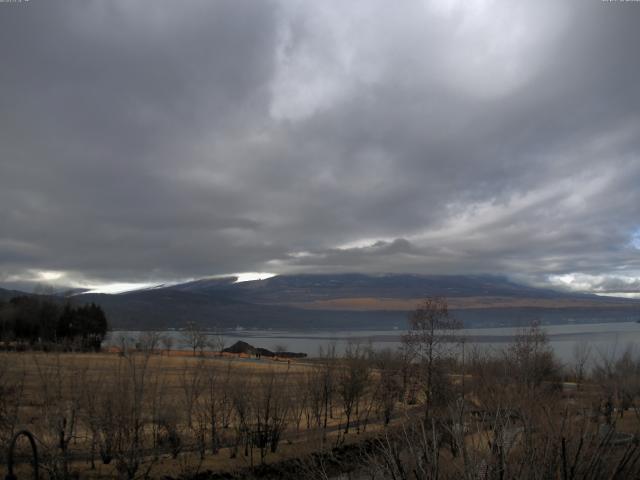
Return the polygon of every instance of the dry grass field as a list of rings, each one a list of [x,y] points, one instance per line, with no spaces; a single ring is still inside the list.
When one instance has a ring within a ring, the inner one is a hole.
[[[260,359],[231,355],[194,356],[184,352],[121,355],[117,353],[8,353],[0,353],[0,374],[6,395],[3,400],[4,419],[15,415],[15,422],[7,421],[2,439],[5,445],[10,432],[27,429],[37,436],[43,470],[53,478],[78,475],[89,478],[182,476],[204,470],[233,471],[265,463],[300,457],[325,448],[361,440],[380,428],[380,408],[371,392],[360,392],[354,411],[348,411],[352,430],[345,435],[346,416],[341,400],[334,390],[340,382],[337,367],[331,362]],[[367,370],[366,380],[375,383],[376,373]],[[29,471],[23,457],[17,471]],[[336,382],[330,388],[325,382]]]
[[[431,344],[435,361],[408,355],[409,350],[375,353],[355,345],[341,359],[330,353],[313,360],[280,360],[211,354],[195,356],[184,352],[70,353],[0,352],[0,438],[3,459],[12,434],[26,428],[36,436],[43,479],[83,478],[193,478],[206,472],[219,472],[200,478],[332,478],[341,472],[354,470],[371,479],[538,478],[571,479],[636,478],[640,473],[640,358],[628,352],[619,358],[599,359],[587,373],[580,357],[573,366],[558,366],[541,330],[533,328],[519,336],[501,352],[487,353],[471,349],[462,363]],[[25,440],[19,444],[16,470],[22,477],[30,473]],[[428,345],[429,337],[419,336],[420,346]],[[347,457],[335,457],[344,452],[357,452]]]
[[[615,298],[610,299],[600,298],[596,300],[588,299],[568,299],[522,298],[491,296],[470,296],[466,297],[452,297],[447,300],[451,309],[539,308],[587,308],[596,309],[608,306],[627,307],[631,313],[636,306],[632,304],[626,304]],[[349,311],[396,311],[407,312],[413,310],[420,302],[421,298],[387,298],[353,297],[351,298],[340,298],[291,303],[289,305],[297,308],[326,310]]]

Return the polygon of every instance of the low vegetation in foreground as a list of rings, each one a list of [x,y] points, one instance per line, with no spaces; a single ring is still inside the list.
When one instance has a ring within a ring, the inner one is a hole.
[[[188,356],[169,355],[165,349],[149,348],[112,353],[8,352],[0,354],[0,442],[3,464],[14,433],[26,428],[34,434],[39,452],[40,478],[236,478],[503,479],[564,479],[637,478],[640,474],[640,357],[630,350],[618,357],[593,351],[585,344],[576,348],[573,363],[559,365],[542,330],[536,326],[526,329],[501,351],[472,349],[457,333],[460,325],[449,314],[444,299],[428,299],[411,315],[409,332],[400,350],[375,352],[354,343],[340,356],[329,346],[316,359],[281,360],[200,354],[195,347]],[[17,443],[15,470],[19,478],[31,476],[30,455],[24,438]]]

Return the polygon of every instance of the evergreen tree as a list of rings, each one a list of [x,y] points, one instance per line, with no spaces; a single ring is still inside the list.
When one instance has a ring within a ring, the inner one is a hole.
[[[108,321],[101,307],[93,303],[76,307],[68,303],[61,307],[54,299],[31,296],[13,297],[8,303],[0,302],[0,338],[4,340],[15,340],[19,342],[27,342],[32,345],[37,343],[43,345],[51,343],[64,344],[67,348],[74,346],[84,350],[99,350],[108,330]]]

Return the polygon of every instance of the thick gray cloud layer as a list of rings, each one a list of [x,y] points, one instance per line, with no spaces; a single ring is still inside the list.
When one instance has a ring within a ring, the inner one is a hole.
[[[168,280],[242,271],[301,272],[340,271],[444,273],[487,272],[610,291],[601,285],[623,281],[626,290],[637,290],[640,273],[640,60],[640,3],[591,0],[518,2],[482,0],[407,1],[397,5],[385,0],[341,2],[201,0],[169,1],[34,0],[0,5],[0,281],[36,278],[94,282]]]

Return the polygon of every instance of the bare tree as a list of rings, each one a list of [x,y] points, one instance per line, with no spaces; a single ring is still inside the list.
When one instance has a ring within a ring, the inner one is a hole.
[[[308,393],[307,424],[307,429],[309,429],[313,422],[318,429],[322,424],[322,414],[325,403],[324,398],[324,370],[319,366],[314,366],[305,373],[305,389]]]
[[[155,419],[157,426],[157,446],[168,451],[172,459],[177,459],[185,447],[185,429],[186,425],[184,425],[180,406],[175,399],[167,399],[163,405],[164,408],[159,411]]]
[[[333,402],[336,387],[335,383],[336,379],[336,365],[337,367],[335,345],[332,344],[327,347],[326,351],[320,347],[319,352],[320,362],[315,380],[317,380],[320,394],[320,404],[323,412],[322,429],[325,437],[329,418],[332,418]]]
[[[102,462],[106,465],[111,463],[115,454],[116,441],[118,434],[118,421],[116,407],[118,400],[118,391],[117,393],[115,378],[111,378],[108,387],[104,389],[95,408],[97,418],[95,423],[98,429],[97,440],[97,444]],[[113,371],[106,375],[113,377]]]
[[[256,394],[252,397],[251,420],[251,442],[259,448],[261,462],[263,462],[268,452],[276,453],[283,432],[287,424],[287,418],[289,410],[288,379],[288,373],[281,374],[271,371],[260,376],[256,386]]]
[[[89,452],[91,465],[91,469],[95,471],[95,458],[99,443],[101,427],[100,404],[104,396],[106,388],[104,384],[104,378],[96,376],[91,376],[87,375],[82,393],[82,400],[81,419],[83,425],[90,435],[90,448]]]
[[[42,405],[43,429],[39,436],[45,445],[44,465],[52,478],[69,478],[70,446],[72,441],[77,439],[82,391],[81,387],[84,383],[86,368],[77,367],[65,368],[62,363],[58,353],[45,360],[34,355],[34,361],[37,371]]]
[[[370,365],[368,351],[364,349],[359,345],[350,343],[347,347],[344,358],[340,365],[337,377],[337,391],[342,401],[343,409],[346,419],[344,430],[345,434],[349,433],[350,424],[352,416],[355,410],[357,415],[361,400],[367,387],[370,375]]]
[[[573,347],[573,369],[578,391],[585,377],[587,367],[591,354],[591,345],[585,341],[580,341],[582,342],[575,343]]]
[[[201,414],[204,419],[204,423],[208,426],[210,447],[212,454],[217,454],[220,447],[220,432],[222,428],[223,400],[228,393],[220,390],[225,388],[224,381],[224,377],[215,365],[209,363],[204,373],[204,380],[203,401],[200,405],[201,410]]]
[[[138,340],[139,349],[147,354],[154,354],[160,345],[162,336],[159,331],[146,331],[141,334]]]
[[[401,377],[400,372],[402,371],[403,361],[402,354],[397,354],[390,350],[384,350],[376,353],[373,359],[375,367],[378,373],[373,398],[381,415],[385,426],[389,424],[395,409],[397,403],[403,396],[402,392]]]
[[[147,412],[146,419],[146,426],[145,431],[149,433],[151,438],[151,446],[153,457],[153,462],[157,461],[160,453],[160,447],[163,440],[162,421],[166,412],[172,411],[171,407],[174,400],[171,395],[167,395],[167,375],[161,375],[158,371],[162,365],[157,365],[156,371],[151,372],[146,376],[150,377],[146,387],[149,392],[148,398],[145,403]]]
[[[231,361],[229,361],[221,378],[221,396],[219,404],[221,427],[225,429],[229,428],[232,419],[233,411],[233,401],[232,396],[233,386],[233,382],[235,371],[233,370]]]
[[[298,375],[294,376],[291,376],[292,380],[292,384],[289,388],[292,400],[291,403],[291,413],[297,434],[299,433],[302,420],[305,412],[309,411],[309,390],[307,387],[306,377],[302,375]]]
[[[632,407],[635,412],[637,418],[640,422],[640,410],[638,400],[640,393],[640,356],[631,343],[619,355],[616,350],[609,352],[600,352],[599,358],[594,362],[593,379],[601,388],[601,396],[604,404],[600,406],[601,413],[603,413],[608,424],[614,424],[613,412],[617,410],[619,417],[623,417],[625,411]]]
[[[193,351],[193,356],[196,356],[196,350],[202,352],[206,346],[207,340],[206,335],[202,328],[195,322],[187,322],[187,323],[182,333],[184,340],[187,344]]]
[[[160,340],[167,354],[167,356],[172,349],[174,344],[174,339],[172,335],[170,334],[164,334],[166,335],[162,336]]]
[[[439,380],[444,379],[441,373],[442,361],[453,353],[453,345],[457,339],[457,331],[463,325],[449,313],[447,300],[439,297],[425,299],[409,316],[409,329],[403,340],[412,357],[418,361],[421,368],[425,407],[425,418],[428,418],[432,405],[440,393],[437,389],[443,385]]]
[[[507,351],[508,359],[516,380],[522,385],[530,389],[539,386],[544,379],[547,379],[557,372],[558,367],[556,362],[545,331],[536,322],[528,327],[521,330],[515,337],[513,342],[509,347]]]
[[[113,405],[115,425],[114,457],[116,461],[116,468],[120,476],[131,480],[137,476],[145,458],[145,428],[149,420],[148,407],[151,399],[155,398],[162,393],[154,389],[161,383],[154,380],[154,376],[149,370],[149,355],[133,355],[122,357],[115,372]],[[147,473],[152,466],[154,456],[147,463]]]
[[[182,411],[185,413],[187,427],[191,429],[193,426],[194,411],[203,392],[204,388],[204,365],[203,360],[199,360],[195,365],[185,362],[182,369],[180,377]]]
[[[117,342],[120,352],[119,352],[121,356],[126,356],[131,349],[132,345],[136,345],[134,341],[131,337],[127,337],[122,334],[117,338]]]
[[[222,333],[222,330],[216,327],[210,336],[209,344],[213,351],[218,352],[219,355],[222,355],[222,351],[224,350],[225,346],[225,339]]]
[[[25,372],[23,362],[19,365],[15,362],[10,362],[10,357],[4,354],[0,354],[0,453],[0,461],[2,461],[4,455],[8,450],[9,443],[15,433],[20,421],[19,413],[23,403],[25,382]]]
[[[235,421],[233,425],[235,430],[235,440],[230,452],[231,458],[236,458],[240,446],[244,446],[244,457],[251,455],[251,464],[253,464],[253,445],[250,434],[251,430],[250,426],[253,404],[247,391],[249,383],[247,377],[237,377],[229,384],[230,390],[230,397],[235,417]]]

